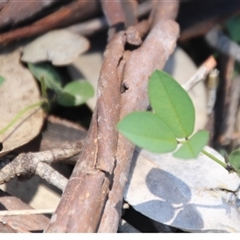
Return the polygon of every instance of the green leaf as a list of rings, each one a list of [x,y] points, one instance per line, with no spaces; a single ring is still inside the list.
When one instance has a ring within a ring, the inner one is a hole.
[[[240,149],[238,149],[232,152],[231,153],[229,157],[229,161],[232,167],[237,170],[240,170]]]
[[[150,112],[134,112],[129,114],[124,118],[117,124],[117,128],[122,135],[123,135],[133,143],[139,147],[144,148],[152,152],[159,153],[163,153],[173,151],[177,146],[177,142],[174,135],[170,129],[164,124],[158,116]]]
[[[44,82],[47,87],[47,88],[52,89],[55,93],[59,94],[62,90],[62,80],[60,76],[56,70],[48,63],[40,63],[36,64],[28,63],[28,67],[31,72],[37,80],[41,81],[42,76],[44,78]]]
[[[74,106],[75,104],[75,96],[66,92],[63,92],[63,91],[57,95],[57,99],[56,99],[59,104],[63,106],[68,106],[66,107]]]
[[[0,87],[2,85],[5,80],[1,75],[0,78]]]
[[[90,98],[94,96],[94,90],[92,86],[89,82],[81,80],[82,81],[77,80],[67,84],[63,89],[64,90],[60,93],[59,94],[57,98],[58,103],[64,106],[76,106],[80,105],[84,103]]]
[[[232,75],[232,79],[236,78],[239,74],[240,72],[240,63],[236,61],[234,64],[233,74]]]
[[[226,24],[229,35],[232,40],[239,43],[240,41],[240,16],[235,16],[231,18],[227,21],[227,23]]]
[[[207,143],[209,139],[209,134],[207,131],[201,130],[196,133],[189,139],[184,143],[182,145],[173,155],[175,157],[183,159],[189,159],[196,158],[203,149],[204,147]]]
[[[183,138],[187,137],[191,135],[194,129],[195,117],[195,112],[193,104],[188,94],[171,76],[164,72],[156,70],[150,77],[148,88],[149,98],[152,107],[154,111],[161,119],[174,133],[176,138]]]
[[[47,98],[47,90],[46,92],[47,89],[46,88],[45,81],[43,77],[42,76],[40,82],[41,90],[41,94],[42,98],[48,99]]]

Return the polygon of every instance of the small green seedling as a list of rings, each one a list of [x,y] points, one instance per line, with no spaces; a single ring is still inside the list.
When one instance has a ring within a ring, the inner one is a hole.
[[[90,98],[94,96],[94,90],[91,84],[87,81],[80,81],[76,80],[69,83],[63,87],[62,86],[62,82],[63,82],[61,77],[55,69],[48,63],[42,63],[36,64],[28,63],[29,70],[30,70],[37,80],[41,81],[42,76],[44,78],[45,84],[47,88],[51,89],[55,93],[55,97],[54,100],[56,100],[60,105],[69,107],[74,106],[78,106],[84,103]]]
[[[182,159],[195,159],[201,152],[231,172],[233,171],[240,175],[240,149],[230,154],[229,159],[229,165],[223,162],[203,149],[209,141],[209,134],[206,130],[201,130],[193,134],[195,122],[195,110],[191,99],[185,90],[181,86],[181,85],[165,72],[156,70],[152,74],[149,79],[148,90],[149,100],[152,108],[152,112],[144,111],[133,112],[124,117],[117,125],[118,131],[133,143],[139,147],[144,148],[152,152],[161,153],[173,152],[173,156]]]
[[[7,131],[10,127],[14,125],[26,112],[36,107],[40,106],[47,112],[48,112],[51,102],[56,101],[61,105],[69,107],[72,106],[78,106],[86,102],[90,98],[94,96],[94,90],[90,83],[86,81],[74,81],[69,83],[62,88],[62,79],[58,73],[51,65],[47,63],[43,63],[37,64],[28,63],[29,69],[36,78],[40,81],[41,87],[42,99],[38,102],[28,106],[18,112],[17,114],[4,128],[0,129],[0,135]],[[54,98],[52,100],[48,100],[46,88],[52,89],[55,94]],[[0,76],[0,86],[4,82],[4,78]]]

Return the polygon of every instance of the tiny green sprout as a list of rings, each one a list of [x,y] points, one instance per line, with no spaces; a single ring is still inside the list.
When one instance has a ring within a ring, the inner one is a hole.
[[[5,79],[1,76],[0,77],[0,86],[4,83]]]
[[[41,87],[41,91],[42,97],[40,101],[30,105],[19,111],[16,115],[4,128],[0,129],[0,135],[4,133],[11,127],[28,111],[36,107],[41,107],[45,112],[49,112],[50,106],[52,102],[57,101],[60,105],[67,106],[78,106],[84,103],[89,99],[94,96],[94,90],[92,86],[89,82],[85,81],[78,81],[78,80],[68,83],[66,86],[62,87],[63,80],[59,74],[51,64],[47,63],[40,63],[36,64],[28,63],[28,67],[31,72],[36,79],[40,82]],[[50,100],[48,98],[47,89],[51,89],[56,95]],[[0,75],[0,86],[4,83],[4,78]],[[0,146],[0,152],[2,147]]]
[[[40,63],[36,64],[28,63],[28,67],[31,72],[37,80],[41,82],[44,77],[44,82],[45,88],[51,89],[55,94],[55,96],[51,102],[55,101],[59,104],[63,106],[69,107],[74,106],[78,106],[84,103],[89,99],[94,96],[94,90],[92,86],[88,81],[82,80],[81,81],[77,80],[71,82],[62,87],[63,83],[63,79],[58,73],[56,69],[49,63]],[[43,94],[47,95],[46,92]]]
[[[173,156],[182,159],[196,159],[201,152],[214,161],[219,164],[230,172],[233,171],[240,175],[240,150],[231,154],[229,158],[230,164],[225,163],[220,160],[205,150],[204,149],[209,140],[209,133],[203,129],[193,134],[195,122],[195,110],[191,99],[188,94],[175,79],[163,71],[155,70],[150,77],[148,87],[148,94],[150,103],[152,108],[152,112],[142,111],[132,112],[119,121],[116,127],[119,132],[134,144],[139,147],[144,148],[152,152],[159,153],[173,152]]]

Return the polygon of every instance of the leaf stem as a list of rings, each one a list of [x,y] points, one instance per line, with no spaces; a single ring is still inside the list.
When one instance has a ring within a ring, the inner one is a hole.
[[[38,106],[40,106],[47,101],[45,100],[47,99],[44,99],[36,103],[30,105],[26,107],[19,112],[17,114],[4,128],[0,129],[0,135],[7,131],[7,130],[19,120],[21,116],[27,112],[29,110]]]
[[[219,164],[226,169],[229,173],[234,172],[238,174],[240,177],[240,171],[232,167],[232,166],[221,161],[217,158],[208,152],[204,150],[202,150],[203,155],[204,154]]]
[[[227,169],[227,164],[221,161],[217,158],[208,152],[203,149],[202,152],[204,154],[219,164],[226,169]]]

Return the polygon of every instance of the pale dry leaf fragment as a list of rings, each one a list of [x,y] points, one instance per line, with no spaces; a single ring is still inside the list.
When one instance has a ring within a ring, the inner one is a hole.
[[[144,215],[156,221],[190,232],[240,232],[240,221],[238,191],[239,191],[240,179],[236,174],[229,174],[228,171],[204,155],[201,154],[196,160],[188,161],[174,158],[171,153],[167,154],[154,154],[143,150],[141,151],[137,149],[134,154],[129,180],[126,186],[124,198],[135,209]],[[223,158],[215,151],[208,146],[206,150],[223,161]]]
[[[47,33],[39,37],[30,43],[26,45],[23,49],[23,55],[21,59],[22,61],[34,63],[45,61],[51,61],[53,65],[58,66],[67,65],[74,61],[77,56],[88,50],[90,45],[88,40],[84,37],[66,30],[55,30]]]
[[[35,80],[31,74],[20,62],[20,47],[14,50],[2,51],[0,53],[0,75],[4,77],[5,81],[3,85],[0,88],[0,130],[4,128],[21,110],[30,105],[40,101],[40,96],[39,89]],[[0,141],[4,147],[0,152],[0,156],[2,156],[18,147],[23,145],[31,140],[39,134],[44,120],[45,115],[40,107],[36,107],[26,112],[11,128],[10,128],[0,136]]]

